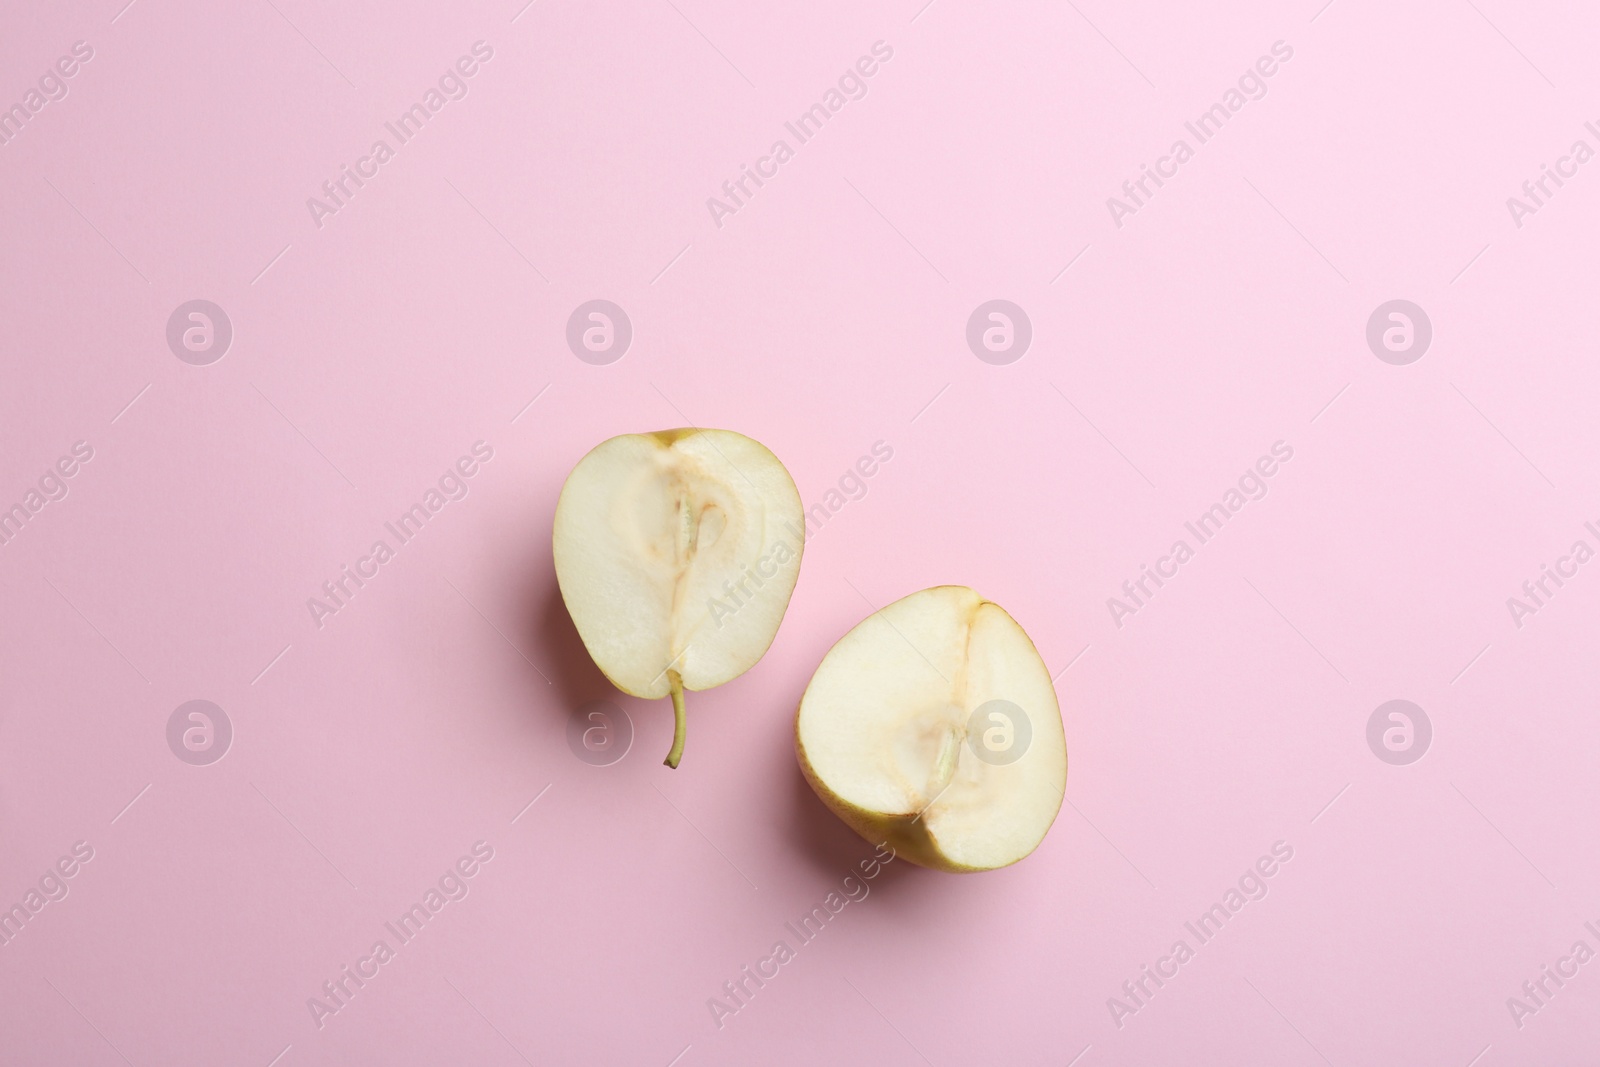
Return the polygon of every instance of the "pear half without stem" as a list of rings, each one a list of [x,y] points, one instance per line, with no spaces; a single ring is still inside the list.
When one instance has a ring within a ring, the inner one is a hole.
[[[556,508],[552,542],[556,573],[563,600],[593,661],[617,688],[635,697],[672,699],[675,730],[666,765],[676,768],[682,756],[686,729],[685,691],[706,690],[734,679],[758,662],[773,641],[797,580],[804,538],[802,503],[791,476],[773,453],[749,437],[727,430],[686,428],[609,438],[585,455],[568,475]]]
[[[1040,844],[1062,805],[1067,771],[1067,752],[1059,706],[1047,668],[1026,633],[1005,610],[965,586],[941,586],[914,593],[874,613],[845,635],[824,657],[801,700],[796,716],[796,750],[803,774],[826,806],[872,844],[887,842],[900,854],[923,866],[953,872],[985,871],[1021,861]]]

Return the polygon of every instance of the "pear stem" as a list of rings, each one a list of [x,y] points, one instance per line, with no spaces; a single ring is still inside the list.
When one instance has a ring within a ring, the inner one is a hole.
[[[675,729],[672,747],[663,763],[670,768],[676,769],[680,764],[686,733],[686,713],[681,676],[676,671],[668,670],[667,675],[671,689],[670,693],[674,709]]]

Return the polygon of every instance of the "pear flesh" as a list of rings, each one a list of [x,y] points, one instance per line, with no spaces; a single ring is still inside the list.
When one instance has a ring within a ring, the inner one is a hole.
[[[826,805],[872,844],[887,841],[897,853],[930,868],[959,872],[987,870],[1018,862],[1038,847],[1062,806],[1067,769],[1067,752],[1058,703],[1047,668],[1025,631],[1000,607],[964,586],[939,586],[910,595],[874,613],[844,636],[824,657],[801,700],[796,719],[796,751],[804,775]]]
[[[561,594],[579,634],[599,669],[622,691],[641,698],[673,697],[676,729],[668,766],[678,766],[685,727],[683,691],[709,689],[738,677],[758,661],[773,641],[797,580],[803,543],[803,511],[798,491],[782,463],[760,443],[733,431],[691,428],[613,437],[584,455],[567,478],[555,511],[553,557]]]

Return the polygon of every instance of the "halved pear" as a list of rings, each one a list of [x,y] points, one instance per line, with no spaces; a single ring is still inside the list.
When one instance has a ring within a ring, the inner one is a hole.
[[[610,438],[586,454],[567,477],[555,512],[553,542],[555,568],[562,597],[586,647],[601,671],[623,692],[645,698],[673,697],[675,738],[665,764],[675,768],[681,758],[686,726],[683,691],[709,689],[734,679],[759,661],[773,640],[797,580],[804,538],[802,500],[782,462],[758,442],[730,430],[685,428]]]
[[[824,657],[802,698],[796,717],[796,754],[807,781],[831,810],[871,843],[888,842],[898,854],[926,867],[955,872],[983,871],[1009,865],[1027,857],[1043,839],[1063,803],[1068,757],[1059,707],[1048,670],[1028,636],[1006,611],[965,586],[939,586],[912,594],[872,614],[843,637]]]

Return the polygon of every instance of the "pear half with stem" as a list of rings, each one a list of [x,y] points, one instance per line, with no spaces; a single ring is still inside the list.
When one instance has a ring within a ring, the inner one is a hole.
[[[679,766],[686,732],[685,690],[706,690],[736,678],[759,661],[773,640],[797,580],[804,538],[802,503],[793,481],[781,462],[759,442],[728,430],[685,428],[610,438],[585,455],[568,476],[556,507],[553,536],[554,564],[563,600],[588,651],[602,672],[622,691],[641,698],[672,697],[676,730],[666,766]]]
[[[845,635],[824,657],[803,696],[796,716],[796,750],[803,774],[826,806],[871,843],[888,842],[897,853],[923,866],[953,872],[985,871],[1025,859],[1040,844],[1062,805],[1067,771],[1067,752],[1059,706],[1047,668],[1025,632],[1004,609],[964,586],[941,586],[914,593],[874,613]]]

